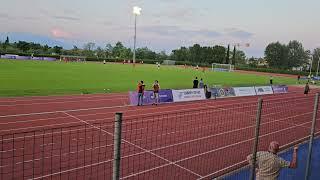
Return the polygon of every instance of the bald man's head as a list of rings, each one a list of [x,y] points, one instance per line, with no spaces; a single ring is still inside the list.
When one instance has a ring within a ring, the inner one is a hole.
[[[280,147],[278,142],[276,141],[272,141],[269,146],[269,151],[273,153],[278,153],[279,149],[279,147]]]

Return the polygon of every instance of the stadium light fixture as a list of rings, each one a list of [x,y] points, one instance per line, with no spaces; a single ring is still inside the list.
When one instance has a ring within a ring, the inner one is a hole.
[[[133,8],[133,13],[135,17],[135,21],[134,34],[134,44],[133,59],[133,64],[135,64],[136,60],[136,23],[137,25],[136,20],[138,15],[141,15],[141,10],[143,9],[139,8],[141,7],[135,6]]]
[[[141,7],[135,6],[133,8],[133,14],[136,15],[140,15],[141,14],[141,10],[143,9],[139,8]]]

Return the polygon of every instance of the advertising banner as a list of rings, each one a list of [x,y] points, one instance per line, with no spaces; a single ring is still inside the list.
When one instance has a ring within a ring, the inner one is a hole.
[[[273,90],[271,86],[257,86],[256,85],[255,90],[257,94],[258,95],[262,95],[273,94]]]
[[[206,99],[204,89],[186,89],[184,90],[172,90],[173,98],[174,102],[192,101],[198,100],[202,100]]]
[[[273,87],[272,85],[273,92],[276,94],[283,93],[287,93],[288,91],[288,87],[285,85],[274,85]]]
[[[210,92],[211,92],[213,98],[216,97],[230,97],[235,96],[235,93],[233,88],[210,88]]]
[[[159,93],[159,97],[160,103],[164,103],[173,102],[172,90],[160,90]],[[144,93],[143,100],[143,104],[145,105],[149,105],[154,103],[155,102],[154,95],[153,91],[145,91]],[[131,92],[133,91],[129,92],[129,97],[131,106],[132,105],[137,105],[138,103],[138,93],[136,92]]]
[[[29,56],[16,56],[16,59],[21,60],[30,60],[32,58]]]
[[[234,89],[233,87],[236,96],[255,96],[256,94],[255,88],[253,87],[235,87]]]
[[[10,55],[1,55],[0,58],[6,59],[10,59],[25,60],[40,60],[55,61],[56,59],[57,58],[47,57],[36,57],[26,56]]]

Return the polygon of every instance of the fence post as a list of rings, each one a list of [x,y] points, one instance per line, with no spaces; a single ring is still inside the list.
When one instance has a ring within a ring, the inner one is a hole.
[[[305,173],[305,180],[308,180],[310,175],[311,160],[312,154],[312,149],[314,137],[315,132],[315,128],[317,116],[318,107],[319,97],[319,93],[317,93],[315,97],[314,106],[313,115],[311,131],[309,142],[309,146],[307,160],[306,168]]]
[[[116,113],[115,116],[115,121],[114,138],[114,152],[113,169],[113,180],[119,180],[120,178],[120,162],[121,156],[120,158],[121,148],[121,141],[122,123],[122,113]]]
[[[250,180],[254,180],[255,174],[256,160],[256,156],[258,147],[259,135],[260,129],[261,115],[263,99],[261,98],[259,98],[258,103],[256,118],[255,134],[254,141],[253,152],[252,157],[253,155],[252,165],[251,169]]]

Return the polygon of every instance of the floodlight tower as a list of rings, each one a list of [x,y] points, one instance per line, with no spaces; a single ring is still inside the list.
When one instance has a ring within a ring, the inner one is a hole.
[[[133,12],[135,19],[134,34],[134,44],[133,59],[133,64],[135,64],[136,60],[136,24],[137,24],[136,22],[137,16],[141,14],[141,10],[142,10],[140,7],[136,6],[133,7]]]

